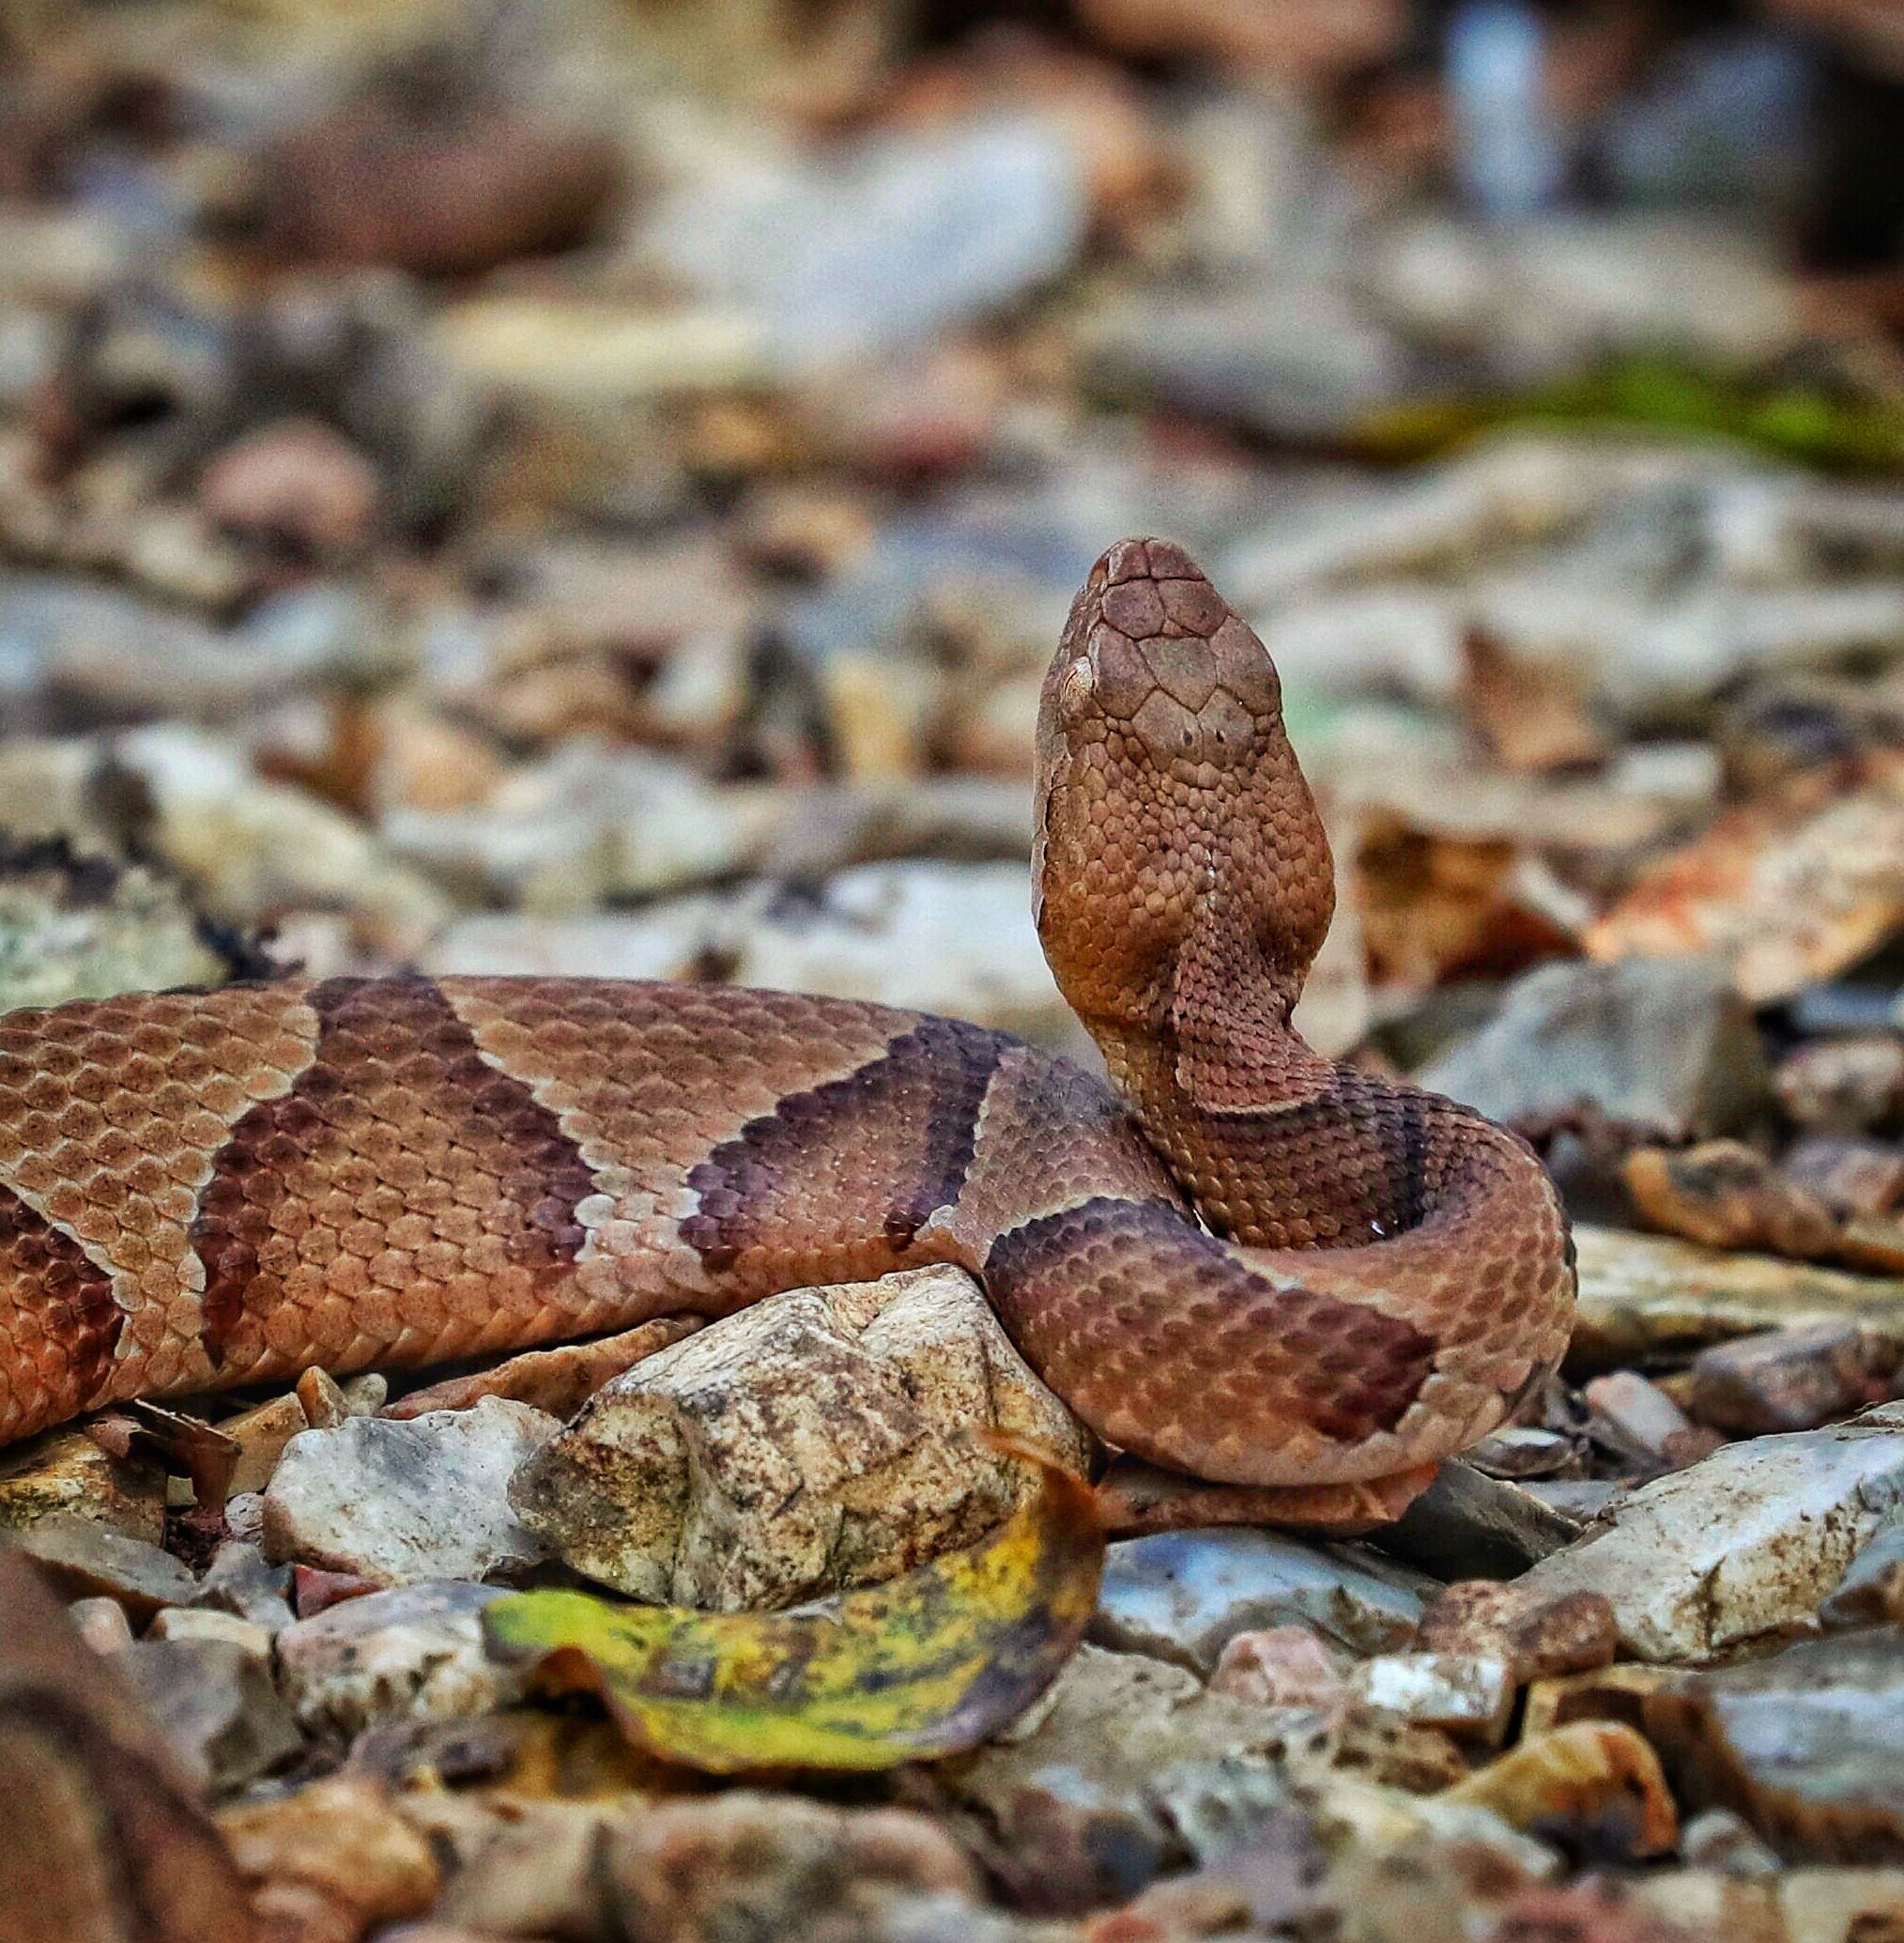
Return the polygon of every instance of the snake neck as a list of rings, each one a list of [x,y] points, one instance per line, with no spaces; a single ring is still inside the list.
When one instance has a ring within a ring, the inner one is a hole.
[[[1324,1101],[1339,1076],[1332,1066],[1311,1050],[1288,1024],[1284,1008],[1238,1039],[1237,1056],[1225,1074],[1236,1097],[1249,1103],[1215,1110],[1200,1103],[1183,1079],[1178,1048],[1167,1025],[1156,1032],[1099,1025],[1092,1027],[1111,1077],[1165,1165],[1215,1230],[1239,1241],[1269,1247],[1322,1240],[1363,1240],[1362,1233],[1337,1235],[1306,1223],[1298,1207],[1296,1232],[1282,1217],[1294,1185],[1280,1169],[1265,1173],[1266,1147],[1284,1116]],[[1320,1202],[1328,1181],[1302,1182],[1297,1203]]]

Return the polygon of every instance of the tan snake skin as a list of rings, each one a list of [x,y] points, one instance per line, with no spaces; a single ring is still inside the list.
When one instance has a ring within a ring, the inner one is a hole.
[[[1291,1030],[1288,1014],[1332,912],[1332,870],[1316,811],[1282,730],[1277,676],[1263,645],[1175,546],[1132,539],[1109,550],[1079,595],[1045,687],[1035,892],[1047,956],[1122,1090],[992,1031],[855,1003],[729,988],[536,979],[339,979],[115,998],[0,1015],[0,1440],[111,1403],[332,1370],[419,1365],[614,1332],[663,1314],[722,1315],[776,1290],[943,1260],[972,1271],[1031,1365],[1109,1444],[1200,1479],[1306,1489],[1407,1473],[1484,1435],[1565,1347],[1574,1302],[1571,1254],[1552,1185],[1523,1143],[1460,1106],[1319,1058]]]

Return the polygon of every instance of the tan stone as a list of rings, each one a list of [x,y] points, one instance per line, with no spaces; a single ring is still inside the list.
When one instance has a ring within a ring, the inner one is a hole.
[[[1025,1468],[972,1443],[968,1432],[990,1426],[1043,1442],[1077,1470],[1087,1463],[1087,1435],[1023,1365],[971,1278],[951,1268],[892,1274],[877,1282],[790,1291],[763,1302],[649,1358],[599,1392],[576,1420],[519,1471],[510,1492],[520,1516],[575,1568],[639,1598],[724,1609],[780,1605],[842,1587],[881,1581],[979,1536],[1017,1507],[1032,1482]]]

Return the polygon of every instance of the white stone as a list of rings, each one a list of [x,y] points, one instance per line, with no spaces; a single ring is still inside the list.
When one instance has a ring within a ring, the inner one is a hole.
[[[1614,1513],[1611,1529],[1535,1565],[1520,1583],[1543,1594],[1595,1590],[1612,1601],[1624,1650],[1651,1661],[1697,1660],[1749,1641],[1804,1629],[1857,1554],[1904,1501],[1904,1406],[1889,1404],[1844,1426],[1730,1443],[1689,1469],[1657,1480],[1625,1499]]]
[[[393,1584],[436,1579],[474,1579],[520,1571],[541,1560],[544,1548],[509,1507],[506,1486],[516,1468],[560,1427],[558,1419],[514,1400],[487,1396],[469,1410],[433,1411],[408,1421],[351,1417],[331,1428],[304,1431],[288,1442],[263,1500],[265,1550],[275,1560],[306,1563]]]

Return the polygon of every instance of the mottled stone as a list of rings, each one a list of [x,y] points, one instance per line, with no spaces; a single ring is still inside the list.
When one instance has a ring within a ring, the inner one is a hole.
[[[1609,1602],[1599,1593],[1584,1591],[1548,1595],[1522,1581],[1506,1584],[1481,1581],[1451,1584],[1425,1611],[1415,1642],[1418,1651],[1491,1654],[1507,1661],[1518,1684],[1594,1668],[1611,1662],[1618,1647],[1617,1624]]]
[[[517,1694],[520,1678],[488,1660],[484,1645],[480,1615],[501,1589],[454,1581],[409,1585],[348,1600],[284,1629],[277,1642],[281,1689],[305,1730],[352,1735],[379,1721],[401,1719],[448,1719],[488,1711]]]
[[[881,1920],[897,1906],[928,1898],[941,1906],[949,1924],[972,1920],[984,1892],[976,1869],[942,1825],[926,1815],[896,1808],[842,1808],[791,1795],[740,1790],[712,1799],[662,1804],[613,1824],[600,1848],[599,1862],[616,1934],[632,1937],[811,1936],[823,1927],[852,1935],[894,1935]]]
[[[112,1457],[82,1431],[61,1430],[0,1453],[0,1529],[21,1530],[52,1514],[68,1513],[99,1522],[127,1536],[156,1544],[163,1537],[166,1478],[162,1467],[142,1459]]]
[[[1082,1472],[1088,1460],[1086,1434],[1022,1363],[972,1280],[956,1269],[937,1268],[774,1296],[650,1357],[609,1384],[519,1473],[510,1496],[524,1519],[568,1565],[640,1598],[723,1609],[779,1605],[847,1586],[883,1580],[985,1534],[1020,1504],[1033,1482],[1027,1468],[974,1445],[970,1432],[990,1426],[1033,1439]]]

